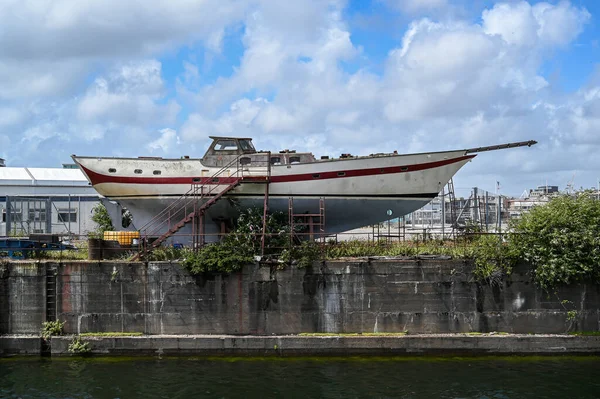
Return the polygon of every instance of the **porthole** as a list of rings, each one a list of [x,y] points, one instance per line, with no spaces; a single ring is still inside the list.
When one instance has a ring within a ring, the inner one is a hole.
[[[193,183],[197,183],[201,181],[201,179],[199,178],[194,178],[192,179]]]
[[[313,174],[312,177],[316,179],[320,178],[320,174]]]
[[[241,157],[239,161],[240,165],[249,165],[251,162],[251,158],[249,157]]]
[[[155,175],[161,175],[161,171],[159,170],[154,170],[153,173]]]
[[[403,167],[402,166],[401,171],[404,172],[408,171],[409,168],[407,167]]]
[[[140,169],[135,169],[134,172],[136,174],[141,174],[144,172]]]
[[[346,175],[346,173],[344,172],[339,172],[338,171],[337,176],[342,177]]]
[[[116,173],[116,169],[114,168],[109,168],[108,171],[110,173]]]

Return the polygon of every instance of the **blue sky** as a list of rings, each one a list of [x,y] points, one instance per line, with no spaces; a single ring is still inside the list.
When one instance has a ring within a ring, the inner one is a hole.
[[[575,186],[590,187],[600,178],[600,75],[600,2],[589,0],[556,1],[428,0],[309,0],[293,2],[214,0],[131,1],[75,2],[68,0],[40,0],[34,4],[9,0],[0,11],[0,155],[12,166],[60,166],[72,153],[105,156],[202,156],[210,134],[253,136],[259,148],[277,150],[285,148],[312,151],[317,155],[364,154],[397,150],[404,152],[453,149],[532,139],[540,141],[537,147],[482,155],[456,175],[458,187],[480,186],[493,192],[497,180],[505,193],[518,195],[524,190],[547,182],[563,187],[575,175]]]

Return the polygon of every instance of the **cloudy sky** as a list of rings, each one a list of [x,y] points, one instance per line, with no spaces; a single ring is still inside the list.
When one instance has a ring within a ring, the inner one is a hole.
[[[2,0],[0,7],[0,155],[11,166],[57,166],[70,161],[69,154],[112,156],[202,156],[208,143],[208,135],[254,136],[257,148],[276,150],[291,148],[332,156],[347,153],[365,155],[375,152],[417,152],[463,148],[534,139],[540,142],[536,147],[481,154],[456,175],[455,185],[460,188],[476,186],[493,191],[498,180],[503,193],[518,195],[525,189],[547,183],[565,187],[573,178],[575,187],[597,185],[600,173],[600,4],[597,0],[552,1],[430,0],[176,0],[162,1],[140,0]]]

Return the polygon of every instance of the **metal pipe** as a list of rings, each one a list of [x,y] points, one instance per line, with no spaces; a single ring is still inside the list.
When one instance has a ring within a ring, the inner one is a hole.
[[[508,143],[504,144],[489,146],[465,149],[465,155],[468,154],[483,152],[490,151],[506,149],[527,146],[529,147],[538,143],[534,140],[528,140],[530,141],[518,142]]]

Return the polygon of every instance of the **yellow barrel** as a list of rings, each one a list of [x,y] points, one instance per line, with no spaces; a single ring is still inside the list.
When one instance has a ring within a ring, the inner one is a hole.
[[[104,240],[111,241],[118,241],[121,246],[128,246],[132,245],[133,239],[139,239],[140,235],[139,231],[104,231]]]

